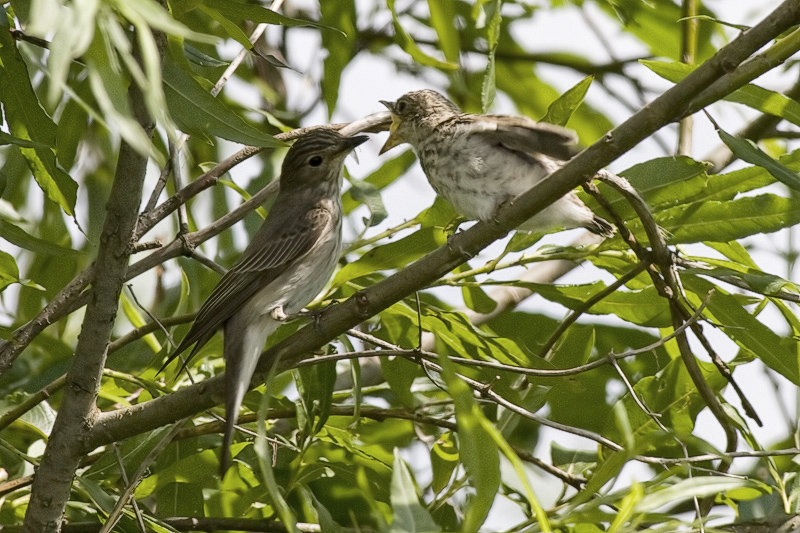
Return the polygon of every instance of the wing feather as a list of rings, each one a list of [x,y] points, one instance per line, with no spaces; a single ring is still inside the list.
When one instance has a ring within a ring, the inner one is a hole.
[[[334,214],[322,207],[316,207],[307,211],[302,220],[290,223],[288,228],[282,223],[273,223],[279,217],[266,221],[239,259],[220,280],[199,311],[190,330],[164,365],[168,364],[191,345],[197,343],[187,360],[191,359],[195,354],[231,316],[262,288],[271,282],[293,262],[308,252],[333,222]]]
[[[527,117],[521,116],[499,115],[469,115],[484,127],[474,133],[480,136],[486,136],[487,140],[497,142],[512,150],[533,155],[542,154],[560,160],[566,160],[576,153],[577,136],[572,130],[551,124],[545,123],[539,123]]]

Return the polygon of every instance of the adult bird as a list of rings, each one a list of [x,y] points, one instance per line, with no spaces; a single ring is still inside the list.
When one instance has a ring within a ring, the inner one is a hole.
[[[480,115],[463,113],[456,105],[438,92],[431,90],[419,90],[407,93],[394,102],[380,101],[391,112],[392,120],[389,138],[380,150],[381,154],[402,143],[411,144],[431,185],[438,194],[448,200],[459,214],[470,219],[492,220],[500,206],[528,190],[562,165],[574,152],[576,137],[573,131],[554,125],[536,122],[526,117],[505,115]],[[519,228],[528,231],[583,227],[596,234],[607,236],[613,235],[613,227],[605,220],[596,215],[571,191],[523,223]]]
[[[224,356],[226,367],[226,424],[220,465],[222,477],[230,464],[230,447],[239,410],[268,336],[290,315],[297,313],[323,289],[334,270],[340,255],[342,218],[340,192],[344,159],[356,147],[367,140],[366,136],[346,137],[331,129],[316,129],[299,138],[288,151],[282,165],[279,193],[265,221],[237,261],[220,280],[200,309],[191,328],[164,366],[193,344],[188,360],[222,327],[224,334]]]

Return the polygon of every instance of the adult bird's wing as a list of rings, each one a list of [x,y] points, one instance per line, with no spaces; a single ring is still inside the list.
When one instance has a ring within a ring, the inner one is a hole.
[[[576,154],[577,137],[574,131],[556,125],[545,123],[539,123],[527,117],[506,115],[473,115],[483,126],[476,134],[485,136],[489,142],[497,142],[512,150],[532,155],[543,154],[552,158],[562,160],[566,160]]]
[[[290,264],[308,252],[323,233],[327,227],[334,223],[332,213],[326,209],[319,207],[307,211],[301,220],[289,220],[288,224],[277,223],[267,220],[237,261],[221,279],[201,308],[190,330],[173,353],[166,361],[162,369],[193,343],[197,343],[184,363],[184,367],[195,354],[232,315],[239,310],[244,303],[279,275]],[[273,221],[283,217],[275,216]]]

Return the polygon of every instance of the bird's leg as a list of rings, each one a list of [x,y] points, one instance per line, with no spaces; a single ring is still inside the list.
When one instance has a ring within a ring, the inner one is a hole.
[[[492,216],[490,222],[494,224],[499,224],[499,214],[506,208],[514,203],[516,196],[508,195],[502,201],[498,203]]]
[[[291,320],[296,318],[307,317],[311,318],[313,321],[316,329],[319,329],[321,317],[326,310],[338,302],[332,301],[322,307],[323,308],[308,310],[310,309],[305,309],[287,316],[281,308],[282,321]],[[272,312],[274,313],[278,308]]]

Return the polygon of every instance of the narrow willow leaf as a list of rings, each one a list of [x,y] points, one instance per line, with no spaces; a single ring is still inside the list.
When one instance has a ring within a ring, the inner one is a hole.
[[[430,458],[432,470],[432,477],[431,486],[434,492],[438,493],[444,489],[448,484],[453,473],[459,463],[458,451],[453,433],[448,431],[439,436],[433,446],[430,453]]]
[[[425,507],[421,506],[417,487],[407,463],[400,456],[396,449],[392,471],[391,496],[390,500],[394,518],[389,529],[390,533],[425,532],[436,532],[441,530]]]
[[[590,314],[613,314],[622,319],[638,325],[653,327],[664,327],[671,324],[668,306],[652,286],[640,291],[615,291],[592,306],[586,312]],[[537,293],[543,297],[571,309],[581,308],[585,302],[604,289],[606,285],[602,282],[578,285],[560,285],[519,282],[513,285],[527,288]]]
[[[454,403],[458,428],[458,448],[460,457],[470,478],[471,485],[475,491],[468,500],[461,531],[468,532],[477,532],[486,519],[500,487],[500,465],[499,448],[490,433],[482,422],[486,418],[476,403],[468,386],[456,375],[454,365],[442,354],[439,359],[443,369],[442,374]]]
[[[699,476],[681,480],[662,489],[650,492],[642,497],[635,505],[635,511],[639,513],[647,513],[668,505],[675,505],[696,498],[703,498],[707,496],[715,496],[724,492],[747,488],[760,490],[764,493],[769,493],[772,489],[767,485],[756,480],[740,477],[716,476]]]
[[[334,2],[319,2],[321,22],[329,26],[337,28],[340,33],[326,32],[321,32],[322,44],[327,53],[323,63],[323,76],[321,82],[321,91],[328,109],[329,118],[335,109],[338,100],[340,83],[343,71],[356,53],[358,34],[356,24],[357,17],[355,4],[355,0],[338,0]]]
[[[360,180],[352,180],[350,189],[348,189],[349,196],[353,201],[358,202],[366,206],[370,213],[370,217],[363,220],[367,227],[372,227],[382,222],[388,216],[388,212],[382,200],[379,189],[370,183]]]
[[[741,347],[749,351],[771,368],[784,376],[796,385],[800,385],[800,355],[797,342],[793,339],[780,336],[748,312],[736,298],[708,282],[691,274],[685,274],[682,278],[686,287],[702,297],[713,289],[713,293],[708,302],[707,309],[720,329]]]
[[[53,255],[77,255],[82,252],[65,247],[48,241],[32,235],[19,227],[6,220],[0,219],[0,237],[17,246],[37,253]]]
[[[19,138],[2,131],[0,131],[0,145],[4,145],[13,144],[21,147],[30,148],[50,148],[46,144],[33,141],[26,139]]]
[[[191,62],[199,66],[215,68],[224,67],[230,63],[204,53],[198,48],[187,43],[184,43],[184,52],[187,59]]]
[[[49,199],[57,204],[68,216],[73,216],[77,195],[77,185],[68,174],[57,165],[55,154],[52,148],[55,144],[56,134],[56,125],[40,105],[39,101],[30,83],[27,66],[17,51],[16,44],[8,31],[0,31],[0,95],[10,133],[13,137],[34,143],[31,147],[19,147],[37,183]]]
[[[800,190],[800,175],[792,171],[784,166],[764,152],[752,141],[748,139],[739,138],[729,134],[720,128],[716,130],[721,139],[731,150],[736,156],[745,161],[766,169],[775,178],[789,187],[795,190]]]
[[[769,90],[754,84],[748,84],[726,96],[724,100],[742,104],[762,112],[780,117],[796,125],[800,125],[800,103],[777,92]],[[695,67],[681,62],[667,62],[643,60],[642,64],[660,76],[674,83],[681,81],[684,77],[693,71]]]
[[[129,322],[136,328],[143,326],[147,322],[136,304],[128,296],[125,290],[120,295],[120,302],[122,310]],[[162,349],[161,345],[153,333],[144,336],[145,343],[156,353]]]
[[[753,197],[745,197],[727,201],[714,201],[698,202],[665,210],[658,214],[657,222],[669,232],[669,241],[673,243],[683,243],[705,241],[725,242],[761,233],[770,233],[800,223],[800,204],[794,200],[771,194],[765,194]],[[631,222],[631,228],[637,231],[638,225]]]
[[[327,362],[299,368],[296,372],[300,379],[296,381],[307,415],[314,418],[312,431],[316,433],[322,429],[329,417],[336,376],[335,362]]]
[[[206,90],[187,72],[174,63],[168,62],[164,65],[163,75],[166,88],[165,92],[171,115],[182,130],[192,134],[206,135],[211,134],[231,141],[254,146],[277,147],[286,145],[280,141],[247,123],[218,99],[214,97]]]
[[[458,68],[458,64],[447,61],[442,61],[424,53],[417,45],[411,36],[405,31],[400,23],[399,18],[395,9],[395,0],[387,0],[387,5],[391,12],[397,37],[399,38],[399,43],[403,50],[407,53],[417,62],[422,65],[438,68],[444,70],[454,70]]]
[[[237,0],[229,0],[225,2],[219,2],[215,0],[203,0],[205,4],[219,10],[222,14],[232,20],[241,21],[249,21],[255,23],[264,23],[286,27],[310,27],[323,29],[343,33],[335,27],[310,20],[294,18],[286,16],[257,4],[248,3]]]
[[[455,63],[459,63],[461,45],[459,32],[455,25],[456,17],[456,3],[451,0],[428,0],[428,4],[431,24],[436,31],[440,46],[447,61]]]
[[[495,69],[495,56],[500,34],[500,26],[502,19],[501,11],[502,5],[502,0],[495,0],[492,4],[492,12],[487,29],[487,42],[488,46],[487,63],[482,82],[481,89],[481,99],[482,111],[486,112],[493,102],[496,94]]]
[[[335,287],[362,276],[377,271],[403,267],[446,242],[446,236],[440,228],[423,228],[412,234],[397,241],[373,248],[358,259],[342,268],[336,275],[332,284]]]
[[[594,76],[587,76],[550,104],[546,114],[542,117],[541,122],[545,122],[563,126],[567,123],[574,112],[582,103],[586,94],[594,79]]]

